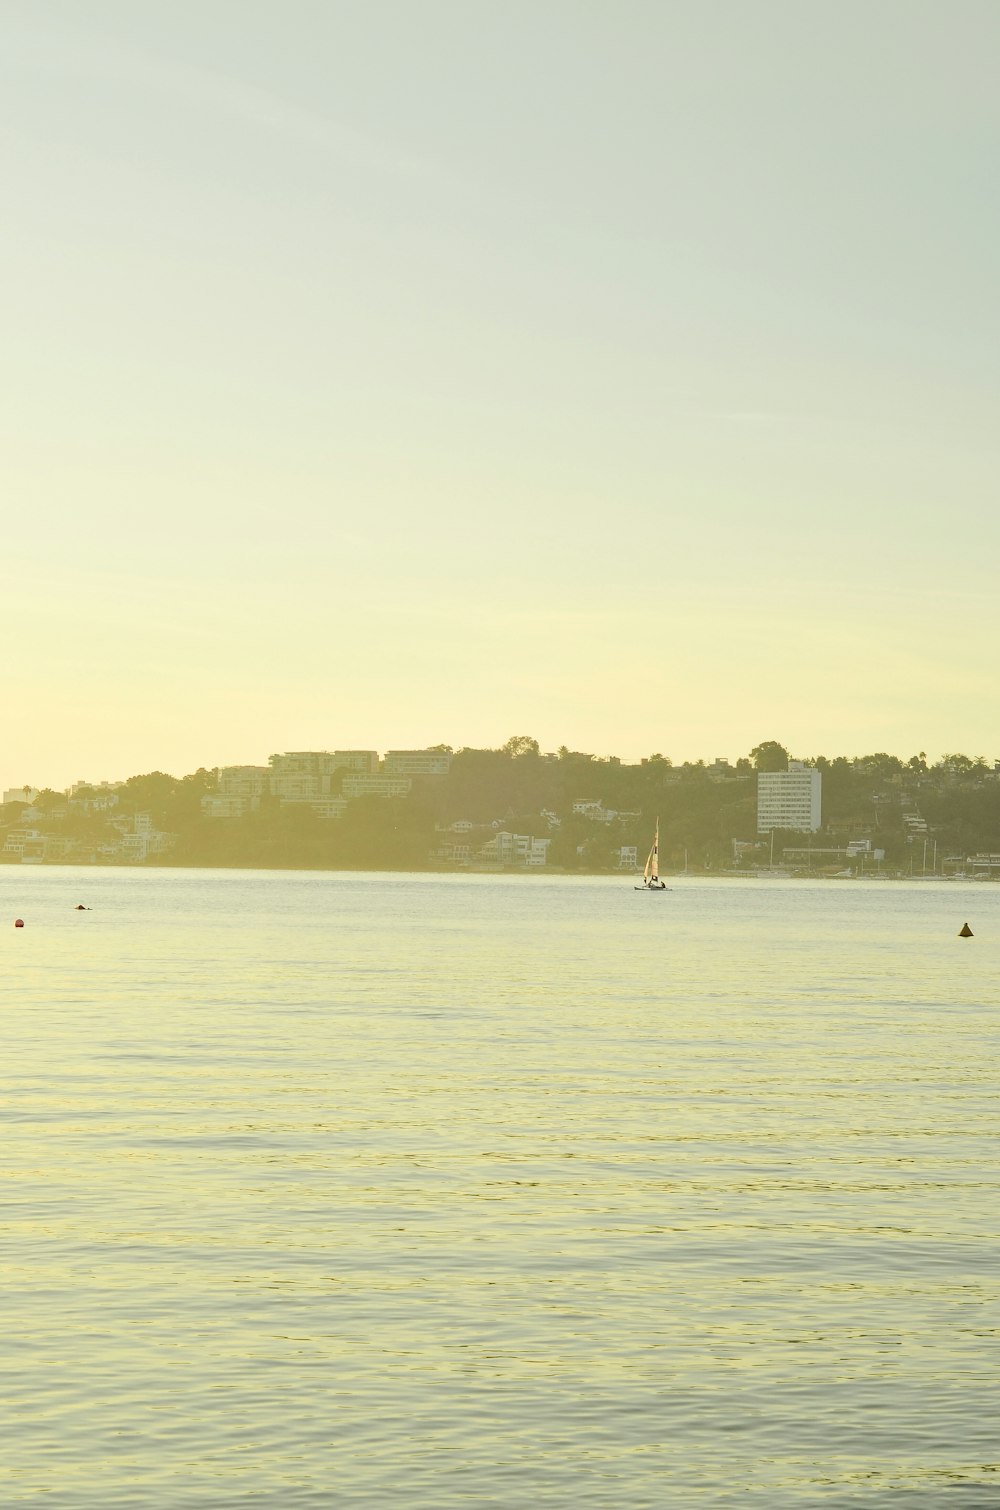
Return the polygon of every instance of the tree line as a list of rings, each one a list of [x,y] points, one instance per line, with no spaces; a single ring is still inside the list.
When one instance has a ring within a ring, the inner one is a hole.
[[[125,816],[148,812],[154,827],[172,835],[171,849],[155,863],[231,866],[404,869],[432,867],[432,851],[457,820],[475,826],[469,839],[475,849],[496,826],[549,841],[548,863],[567,869],[605,870],[619,865],[622,847],[633,845],[644,855],[654,822],[659,818],[664,868],[724,869],[733,865],[737,847],[757,844],[755,772],[787,769],[789,752],[778,740],[763,740],[732,765],[677,764],[659,751],[634,764],[563,747],[548,757],[531,736],[516,735],[496,749],[461,748],[453,753],[449,776],[417,779],[406,798],[359,797],[336,819],[321,817],[304,803],[286,806],[269,797],[239,818],[208,818],[201,799],[216,790],[218,773],[205,767],[180,778],[158,771],[132,776],[117,788],[111,808],[104,789],[82,787],[72,796],[43,790],[29,807],[4,803],[5,828],[24,821],[88,844],[98,845]],[[988,761],[955,753],[930,764],[924,752],[905,758],[878,752],[858,757],[808,757],[805,761],[823,773],[823,838],[811,841],[831,848],[863,835],[886,852],[888,864],[904,865],[912,851],[915,816],[943,853],[1000,852],[1000,782]],[[610,822],[572,811],[582,802],[598,803]],[[803,842],[801,834],[776,834],[777,845]]]

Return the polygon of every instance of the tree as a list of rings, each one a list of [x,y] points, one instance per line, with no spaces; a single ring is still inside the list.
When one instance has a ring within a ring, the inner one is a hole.
[[[510,737],[501,748],[502,753],[512,758],[521,758],[525,756],[538,756],[541,751],[537,740],[529,736],[522,735]]]
[[[856,767],[868,771],[886,779],[902,772],[903,766],[899,758],[884,752],[878,752],[857,758],[855,762]]]
[[[218,770],[199,767],[196,771],[183,777],[181,784],[193,788],[197,788],[200,793],[216,791],[218,783]]]
[[[768,740],[756,745],[750,752],[750,758],[753,762],[756,770],[768,772],[783,771],[788,770],[789,752],[779,742]]]
[[[40,812],[51,812],[67,806],[67,798],[62,794],[47,788],[39,792],[33,804],[34,809]]]
[[[170,830],[175,812],[177,795],[182,789],[182,783],[176,778],[159,770],[128,778],[119,788],[119,799],[122,811],[135,813],[149,810],[156,826]],[[197,808],[199,794],[189,786],[187,793],[190,804]]]
[[[180,783],[177,778],[158,770],[148,773],[129,777],[120,787],[121,796],[137,806],[143,806],[164,801],[174,795]]]
[[[706,774],[706,768],[704,759],[700,759],[695,762],[685,761],[680,768],[682,777],[687,779],[696,778],[705,778]]]

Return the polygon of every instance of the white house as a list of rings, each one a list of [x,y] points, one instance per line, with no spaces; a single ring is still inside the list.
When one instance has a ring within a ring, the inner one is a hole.
[[[617,811],[604,808],[602,800],[597,799],[577,799],[572,802],[572,812],[576,815],[585,817],[593,821],[612,823],[618,815]]]

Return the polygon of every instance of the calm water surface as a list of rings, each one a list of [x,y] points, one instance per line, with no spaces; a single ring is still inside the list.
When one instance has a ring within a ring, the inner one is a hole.
[[[0,868],[0,988],[3,992],[0,1505],[67,1507],[505,1507],[1000,1506],[998,1072],[1000,887],[678,880],[667,896],[637,895],[627,880]]]

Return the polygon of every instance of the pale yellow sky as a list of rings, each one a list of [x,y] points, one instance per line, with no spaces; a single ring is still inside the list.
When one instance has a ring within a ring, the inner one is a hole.
[[[514,731],[603,753],[736,757],[770,736],[803,753],[1000,753],[993,710],[999,637],[992,578],[998,540],[1000,341],[994,288],[1000,107],[992,75],[1000,18],[992,4],[848,3],[828,12],[794,3],[512,3],[180,0],[136,7],[126,0],[8,2],[0,85],[7,229],[0,250],[4,337],[0,464],[4,551],[1,785],[48,784],[251,760],[283,748],[499,743]]]

